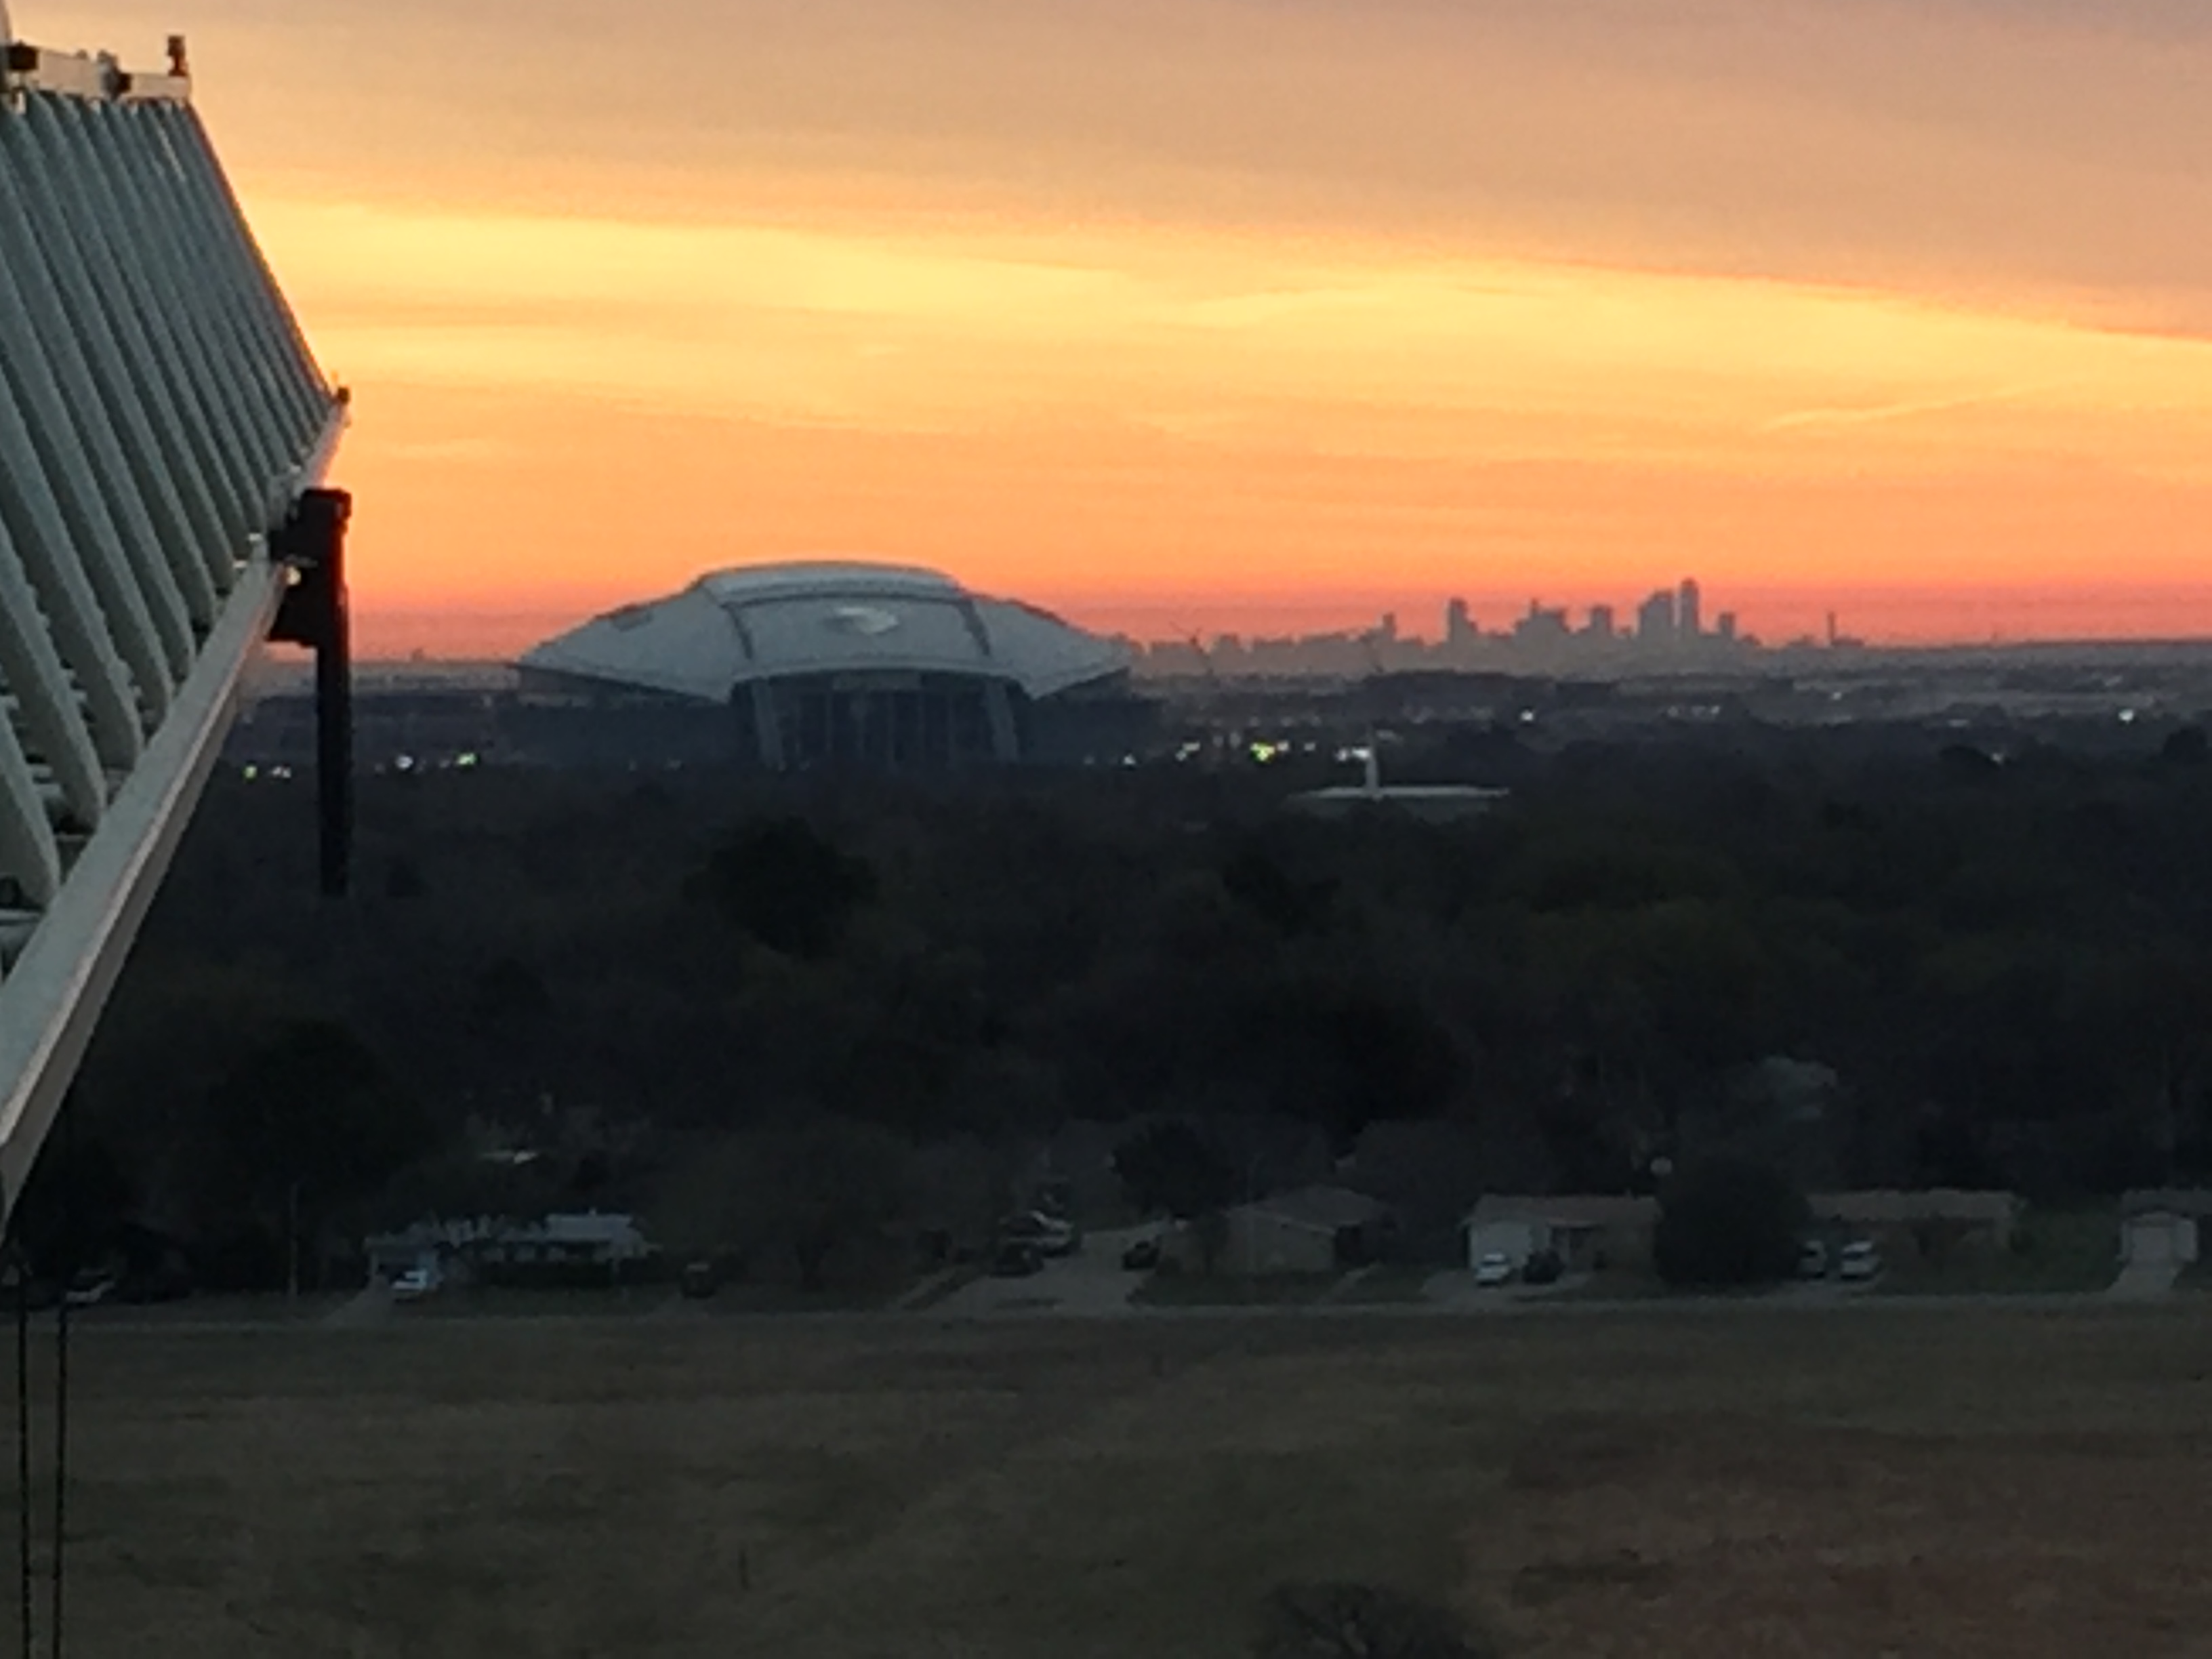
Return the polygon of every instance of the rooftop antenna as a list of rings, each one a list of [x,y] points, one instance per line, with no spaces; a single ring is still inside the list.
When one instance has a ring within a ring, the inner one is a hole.
[[[1208,689],[1205,707],[1209,723],[1221,716],[1225,709],[1227,700],[1223,683],[1209,647],[1196,629],[1185,631],[1185,638],[1196,656]],[[1219,732],[1210,730],[1206,732],[1206,747],[1209,752],[1218,753],[1224,740]]]

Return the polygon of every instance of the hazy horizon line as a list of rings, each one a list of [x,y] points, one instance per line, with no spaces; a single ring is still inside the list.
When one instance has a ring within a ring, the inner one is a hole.
[[[2057,584],[1800,586],[1758,582],[1738,587],[1700,579],[1707,620],[1732,611],[1741,630],[1769,647],[1824,635],[1832,612],[1840,632],[1873,648],[1930,648],[2010,646],[2212,643],[2212,582],[2076,586]],[[1435,644],[1442,639],[1444,606],[1463,598],[1486,638],[1496,642],[1533,602],[1583,616],[1592,604],[1610,605],[1624,623],[1654,586],[1623,592],[1577,581],[1547,592],[1493,587],[1406,593],[1310,592],[1294,598],[1224,592],[1178,599],[1050,592],[1046,583],[1018,594],[1081,626],[1152,646],[1234,635],[1246,641],[1357,634],[1395,615],[1401,640]],[[609,592],[538,604],[356,605],[355,626],[362,661],[471,661],[510,660],[536,644],[604,612],[652,595]]]

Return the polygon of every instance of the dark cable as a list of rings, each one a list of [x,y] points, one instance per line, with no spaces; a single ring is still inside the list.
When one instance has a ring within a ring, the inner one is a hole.
[[[32,1460],[29,1368],[30,1291],[27,1260],[19,1248],[12,1252],[16,1281],[16,1431],[19,1498],[18,1510],[21,1659],[34,1659]]]
[[[52,1659],[62,1659],[64,1643],[64,1569],[66,1547],[70,1385],[70,1322],[68,1297],[64,1294],[60,1304],[57,1330],[56,1436],[53,1516],[53,1553],[50,1620],[51,1634],[50,1650]]]
[[[60,1659],[63,1652],[70,1411],[70,1286],[74,1275],[76,1252],[72,1249],[64,1253],[62,1270],[66,1275],[58,1306],[57,1328],[52,1564],[50,1609],[50,1651],[53,1659]],[[65,1115],[64,1155],[74,1160],[74,1116]]]

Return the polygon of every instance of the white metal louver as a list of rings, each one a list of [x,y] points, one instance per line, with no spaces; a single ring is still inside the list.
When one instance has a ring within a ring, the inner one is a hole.
[[[0,1207],[13,1204],[213,762],[247,663],[305,583],[317,582],[342,634],[343,497],[319,489],[345,422],[346,397],[325,380],[258,248],[193,107],[182,41],[172,42],[167,73],[130,75],[109,57],[55,53],[15,41],[0,5]]]

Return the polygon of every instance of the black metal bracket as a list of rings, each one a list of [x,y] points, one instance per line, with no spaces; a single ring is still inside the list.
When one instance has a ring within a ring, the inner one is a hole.
[[[314,488],[301,495],[285,521],[270,538],[270,557],[291,574],[270,635],[275,641],[310,647],[315,652],[320,886],[325,896],[343,897],[349,889],[353,826],[353,763],[349,623],[343,553],[352,500],[346,491]]]

